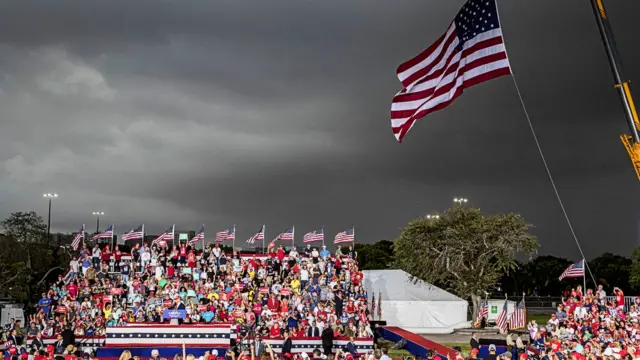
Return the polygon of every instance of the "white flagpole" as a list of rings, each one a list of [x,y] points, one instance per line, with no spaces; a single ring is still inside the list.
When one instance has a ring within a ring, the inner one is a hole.
[[[142,226],[142,233],[141,244],[144,248],[145,240],[145,228],[143,223]]]
[[[203,253],[206,246],[205,229],[205,224],[202,224],[202,236],[203,234],[202,245],[203,243],[202,247]]]
[[[84,249],[85,241],[85,224],[83,224],[82,229],[82,243]]]
[[[293,226],[292,229],[292,245],[293,249],[291,250],[295,250],[295,226]]]
[[[324,247],[325,244],[325,238],[324,229],[324,225],[322,225],[321,228],[323,235],[323,237],[322,241],[323,241],[322,243]]]
[[[236,232],[236,227],[235,223],[233,227],[234,231],[233,229],[234,236],[232,244],[232,253],[235,252],[235,240],[237,235]]]
[[[172,245],[175,246],[175,224],[173,224],[172,229]]]
[[[587,291],[586,284],[586,268],[587,264],[586,263],[586,259],[583,258],[583,286],[584,286],[582,290],[583,298]]]
[[[353,240],[352,244],[353,246],[353,250],[355,254],[355,226],[352,226]]]
[[[113,251],[117,250],[116,249],[117,244],[114,244],[114,240],[115,226],[113,223],[111,226],[112,230],[111,235],[111,244],[113,247]]]
[[[265,251],[265,247],[266,231],[266,226],[264,223],[262,229],[263,237],[262,246],[263,254]]]

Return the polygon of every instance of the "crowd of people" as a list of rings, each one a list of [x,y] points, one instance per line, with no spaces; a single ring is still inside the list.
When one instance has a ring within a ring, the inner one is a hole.
[[[351,245],[345,253],[340,247],[333,255],[323,246],[318,249],[308,245],[301,254],[295,249],[286,250],[284,246],[269,249],[268,256],[242,256],[238,253],[226,254],[217,243],[206,246],[204,250],[195,250],[185,244],[164,248],[138,243],[125,255],[117,246],[112,250],[109,245],[89,247],[84,246],[70,263],[69,272],[59,277],[42,296],[37,305],[37,311],[29,317],[26,333],[7,338],[8,345],[24,346],[27,335],[37,338],[31,343],[36,350],[45,349],[40,339],[58,336],[58,341],[53,347],[63,351],[69,346],[73,346],[75,337],[104,336],[108,327],[121,326],[132,323],[169,323],[169,319],[163,317],[164,310],[184,310],[184,316],[177,321],[181,323],[232,323],[262,338],[320,337],[330,339],[340,336],[351,338],[372,336],[368,295],[362,286],[363,274],[358,268],[357,255]]]
[[[534,319],[527,324],[529,339],[528,345],[518,334],[514,340],[511,334],[507,336],[507,352],[497,355],[495,345],[484,360],[511,360],[511,348],[515,349],[520,360],[532,358],[544,360],[640,360],[640,297],[626,304],[623,290],[613,287],[613,296],[609,298],[603,286],[599,285],[596,290],[590,289],[584,291],[580,285],[564,294],[555,312],[550,315],[550,319],[545,324],[538,324]],[[471,349],[471,358],[477,358],[479,350]],[[472,346],[478,343],[472,339]]]

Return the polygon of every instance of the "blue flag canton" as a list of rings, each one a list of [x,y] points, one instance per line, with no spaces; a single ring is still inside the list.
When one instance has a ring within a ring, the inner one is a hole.
[[[229,235],[233,235],[234,233],[234,228],[230,228],[228,229],[227,230],[227,234]]]
[[[479,34],[490,30],[497,29],[500,27],[495,0],[469,0],[462,8],[454,20],[459,41],[458,49],[461,50],[465,42],[475,37]]]
[[[353,228],[352,228],[345,230],[345,234],[348,235],[353,235],[354,231],[353,232]]]

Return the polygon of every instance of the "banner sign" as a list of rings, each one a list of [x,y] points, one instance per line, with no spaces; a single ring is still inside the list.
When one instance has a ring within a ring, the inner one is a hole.
[[[163,313],[163,318],[168,319],[185,319],[187,315],[187,314],[186,310],[164,310]]]

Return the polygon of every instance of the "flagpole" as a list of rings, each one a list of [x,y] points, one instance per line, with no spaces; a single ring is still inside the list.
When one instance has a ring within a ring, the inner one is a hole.
[[[292,229],[292,245],[294,251],[295,249],[295,226],[293,226]]]
[[[85,224],[83,224],[82,229],[82,243],[84,249],[85,243]]]
[[[324,225],[321,225],[322,235],[323,233],[322,241],[323,247],[325,246],[325,242],[324,229]]]
[[[112,224],[111,239],[111,243],[113,247],[113,251],[117,250],[116,249],[116,245],[118,244],[114,244],[114,240],[115,226],[116,225]]]
[[[355,252],[355,226],[352,226],[353,240],[352,242],[354,254]]]
[[[173,224],[172,229],[172,246],[175,246],[175,224]]]
[[[144,246],[145,242],[145,228],[143,223],[142,225],[142,231],[141,246],[145,247]]]
[[[234,237],[232,243],[232,253],[235,252],[235,244],[236,234],[237,236],[236,231],[236,226],[235,223],[233,227]]]
[[[587,291],[586,284],[586,259],[583,258],[583,288],[582,292],[583,296],[583,298]]]
[[[262,230],[263,236],[262,247],[263,255],[265,252],[265,247],[266,231],[266,226],[267,225],[263,224]]]

